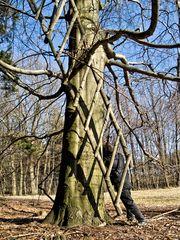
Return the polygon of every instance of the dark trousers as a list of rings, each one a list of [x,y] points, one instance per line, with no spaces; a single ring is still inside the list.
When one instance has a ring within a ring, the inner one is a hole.
[[[132,220],[135,217],[136,218],[138,222],[140,222],[144,221],[144,217],[139,209],[132,198],[131,194],[131,190],[129,189],[123,189],[120,197],[126,209],[127,214],[127,218],[128,220]],[[115,188],[116,190],[116,187]]]

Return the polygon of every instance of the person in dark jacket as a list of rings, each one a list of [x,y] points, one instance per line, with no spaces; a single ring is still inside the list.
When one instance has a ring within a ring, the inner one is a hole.
[[[128,221],[132,222],[136,217],[137,222],[138,220],[139,225],[143,225],[145,222],[144,217],[132,198],[131,193],[132,186],[131,183],[129,173],[127,173],[124,183],[122,191],[120,198],[126,209],[127,217]],[[117,153],[115,157],[113,165],[111,170],[110,179],[115,189],[115,191],[118,191],[123,172],[126,163],[124,158],[122,154],[121,153]],[[109,166],[112,155],[113,150],[113,146],[109,143],[105,143],[103,146],[103,159],[105,163],[105,164],[107,168]]]

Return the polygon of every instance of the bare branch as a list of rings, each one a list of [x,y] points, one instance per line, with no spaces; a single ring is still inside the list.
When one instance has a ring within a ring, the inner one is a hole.
[[[128,89],[130,96],[138,113],[140,116],[142,123],[143,125],[144,118],[143,120],[143,115],[144,115],[137,100],[136,100],[135,96],[133,92],[133,88],[132,90],[131,85],[128,72],[125,69],[124,72],[124,76],[126,83],[126,85]],[[118,89],[118,85],[117,81],[118,77],[115,74],[112,68],[110,67],[112,66],[108,66],[109,70],[113,76],[115,85],[116,97],[117,106],[119,111],[120,111],[119,106],[118,102],[119,103],[120,102],[118,90],[116,89]]]
[[[47,30],[43,22],[43,19],[39,17],[39,19],[38,19],[40,23],[42,30],[46,37],[45,37],[48,44],[49,42],[49,45],[56,61],[60,68],[62,72],[62,75],[65,76],[65,72],[62,62],[58,59],[57,58],[57,53],[53,43],[49,35],[48,34]],[[34,1],[35,0],[28,0],[29,5],[33,13],[36,14],[38,13],[38,9]]]
[[[122,54],[115,54],[115,52],[111,49],[107,43],[106,42],[103,46],[107,56],[109,59],[113,58],[116,60],[109,60],[108,59],[107,64],[117,66],[129,72],[135,73],[139,73],[144,75],[151,76],[155,78],[160,78],[166,80],[174,81],[176,82],[180,82],[180,78],[179,76],[175,77],[167,75],[161,74],[163,73],[158,73],[151,71],[146,71],[130,65],[129,64],[125,58]],[[127,73],[125,75],[128,79],[128,73]],[[117,61],[118,59],[122,61],[121,62]],[[127,81],[126,82],[127,84]]]
[[[136,39],[131,39],[138,43],[149,47],[156,48],[168,48],[166,49],[178,48],[180,47],[180,43],[172,44],[156,44],[149,42]]]
[[[6,2],[5,2],[1,0],[0,1],[0,6],[7,7],[15,11],[15,12],[23,14],[32,18],[35,18],[35,16],[30,14],[29,13],[22,10],[16,8]]]
[[[39,17],[41,14],[41,12],[46,0],[42,0],[42,1],[39,8],[35,17],[35,19],[39,19]]]
[[[109,37],[108,42],[113,42],[117,40],[122,36],[125,36],[134,39],[144,39],[150,37],[154,32],[156,28],[158,20],[159,6],[159,0],[151,0],[151,4],[152,8],[151,13],[151,22],[149,27],[146,31],[140,32],[133,31],[129,30],[110,30],[112,29],[107,30],[108,33],[113,34],[114,34],[113,36]]]
[[[36,75],[34,76],[42,75],[53,76],[57,76],[55,73],[55,75],[51,72],[53,71],[47,70],[42,70],[44,69],[39,70],[35,70],[25,69],[17,67],[11,66],[13,65],[8,64],[1,60],[0,61],[0,67],[13,72],[16,73],[28,75]]]
[[[138,1],[140,0],[128,0],[131,2],[135,3],[139,5],[141,9],[143,9],[142,4]]]
[[[63,8],[65,4],[66,1],[64,0],[61,2],[60,0],[57,7],[55,3],[54,8],[52,15],[52,16],[48,30],[47,34],[49,35],[47,36],[50,36],[56,24],[59,19],[59,17],[60,17],[63,10]]]
[[[15,139],[10,143],[9,143],[7,147],[6,145],[6,148],[1,151],[0,154],[1,155],[11,146],[15,143],[23,139],[30,138],[41,139],[50,138],[54,136],[56,136],[62,133],[63,133],[64,129],[60,129],[62,130],[51,132],[53,133],[46,134],[41,136],[33,135],[27,135],[19,137]]]
[[[19,79],[15,76],[8,72],[3,70],[4,69],[0,69],[4,74],[8,76],[8,77],[12,82],[16,84],[20,87],[28,91],[30,94],[35,96],[39,98],[39,100],[48,100],[56,98],[60,96],[64,91],[64,87],[63,86],[59,86],[61,87],[53,94],[49,95],[43,95],[36,92],[37,91],[33,89],[26,84],[22,83],[22,82],[20,83]]]
[[[129,129],[130,131],[134,136],[136,140],[143,152],[145,156],[147,156],[150,160],[147,161],[151,161],[158,162],[160,165],[160,161],[155,157],[147,151],[146,150],[144,147],[143,143],[140,140],[138,136],[135,132],[133,128],[132,127],[129,122],[124,115],[121,107],[119,103],[121,102],[119,101],[117,101],[118,109],[118,111],[121,117],[126,125]],[[116,96],[117,98],[118,93],[116,90]],[[117,100],[119,98],[118,96]]]
[[[147,71],[131,66],[127,64],[122,63],[114,60],[110,60],[109,59],[108,64],[116,66],[126,70],[132,73],[138,73],[149,76],[153,77],[152,79],[153,81],[153,78],[157,78],[165,80],[168,80],[176,82],[180,82],[180,77],[175,77],[167,75],[165,75],[161,73],[151,71]]]

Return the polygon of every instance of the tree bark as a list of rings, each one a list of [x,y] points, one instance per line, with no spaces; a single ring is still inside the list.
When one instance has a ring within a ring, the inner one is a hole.
[[[56,224],[60,226],[70,226],[86,224],[89,225],[97,225],[108,218],[105,210],[103,190],[104,180],[97,161],[94,156],[94,153],[88,139],[76,107],[74,105],[74,100],[67,92],[67,102],[65,119],[63,147],[62,158],[58,188],[53,208],[46,218],[44,222],[49,223]],[[71,51],[77,52],[75,58],[83,61],[83,56],[87,48],[91,46],[93,42],[97,40],[97,35],[96,28],[98,25],[99,1],[93,0],[88,1],[78,0],[76,4],[80,14],[82,24],[85,30],[84,43],[83,47],[77,51],[82,36],[78,28],[74,27],[72,31],[71,38],[74,40],[70,42]],[[91,68],[88,73],[84,88],[79,100],[79,111],[81,111],[86,120],[93,100],[97,85],[95,77],[100,81],[102,81],[106,57],[102,47],[99,47],[94,54]],[[100,132],[103,125],[104,113],[103,102],[99,94],[98,102],[95,105],[94,113],[92,116],[89,127],[94,137],[94,141],[97,143],[99,139]],[[84,66],[75,73],[73,77],[69,81],[69,85],[77,95],[81,82],[84,78],[84,74],[88,66]],[[70,60],[70,64],[77,64],[72,60]]]

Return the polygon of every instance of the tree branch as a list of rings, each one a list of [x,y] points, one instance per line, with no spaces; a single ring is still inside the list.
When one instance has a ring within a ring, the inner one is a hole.
[[[116,66],[126,70],[133,73],[139,73],[145,75],[150,76],[154,78],[159,78],[164,80],[168,80],[176,82],[180,82],[180,77],[175,77],[167,75],[167,76],[161,73],[159,73],[151,71],[147,71],[131,66],[127,64],[122,63],[114,60],[110,60],[109,59],[108,64]]]
[[[1,0],[0,1],[0,6],[5,7],[7,7],[15,11],[15,12],[23,14],[28,16],[32,18],[35,18],[35,16],[30,14],[29,13],[22,10],[16,8],[12,6],[6,2],[5,2]]]
[[[40,3],[39,9],[38,9],[36,14],[35,19],[39,19],[39,18],[41,14],[41,12],[45,3],[46,0],[42,0],[41,5]]]
[[[136,140],[143,152],[145,156],[146,156],[151,160],[148,160],[148,162],[150,161],[155,162],[160,164],[158,165],[161,165],[160,161],[155,157],[151,154],[145,149],[143,144],[136,133],[135,132],[131,125],[124,115],[124,114],[121,107],[120,102],[121,101],[117,101],[119,99],[118,95],[119,95],[118,91],[116,90],[116,102],[118,107],[118,111],[121,117],[126,125],[129,129],[130,131],[134,136]],[[134,102],[134,104],[137,108],[136,103],[136,102]]]
[[[39,98],[39,100],[48,100],[56,98],[60,96],[64,91],[64,85],[59,88],[54,94],[48,95],[43,95],[38,93],[33,89],[26,84],[22,83],[20,83],[18,77],[15,76],[8,72],[3,70],[3,69],[0,68],[0,72],[1,71],[14,83],[25,90],[27,90],[30,94],[35,96]]]
[[[110,47],[106,42],[103,46],[107,56],[109,60],[108,60],[107,59],[107,64],[117,66],[123,69],[124,70],[129,71],[127,72],[125,72],[125,76],[126,84],[128,83],[129,85],[128,80],[128,72],[133,72],[139,73],[144,75],[151,76],[155,78],[160,78],[166,80],[174,81],[176,82],[180,82],[180,78],[179,76],[175,77],[158,73],[151,71],[146,71],[130,65],[129,64],[124,56],[125,55],[120,54],[116,54]],[[121,62],[117,61],[117,60],[121,60]],[[112,58],[116,60],[111,60],[109,59],[113,59]]]
[[[9,143],[7,147],[6,145],[6,148],[1,151],[0,154],[1,155],[11,146],[15,143],[21,140],[28,138],[33,138],[41,140],[46,138],[50,138],[52,137],[60,134],[63,133],[64,129],[61,129],[61,130],[53,132],[49,134],[41,135],[43,136],[31,135],[27,135],[19,137],[15,139],[10,143]]]
[[[52,71],[48,70],[35,70],[25,69],[17,67],[11,66],[13,65],[8,64],[1,60],[0,61],[0,67],[5,68],[5,69],[13,72],[16,73],[28,75],[36,75],[34,76],[43,75],[51,76],[56,76],[57,78],[57,74],[54,74]]]
[[[124,70],[124,76],[126,83],[127,89],[128,87],[129,94],[133,103],[134,103],[134,105],[140,117],[142,122],[141,127],[144,121],[143,117],[144,115],[137,100],[136,99],[132,89],[129,77],[128,71]],[[120,102],[118,89],[118,85],[117,81],[118,77],[115,74],[112,68],[110,67],[112,66],[108,66],[109,70],[113,76],[115,85],[116,97],[117,106],[119,111],[120,111],[119,106],[118,102],[119,103]]]
[[[43,32],[46,37],[47,43],[49,43],[49,45],[56,61],[59,66],[63,76],[65,77],[65,71],[62,63],[59,58],[58,60],[57,58],[57,53],[53,43],[50,37],[47,32],[47,30],[43,22],[43,17],[40,15],[38,19],[39,21]],[[31,9],[32,12],[37,15],[38,13],[38,9],[34,1],[35,0],[27,0]]]
[[[156,48],[165,48],[169,49],[176,48],[180,48],[180,43],[172,44],[156,44],[141,40],[135,39],[131,39],[138,43],[149,47]]]
[[[125,36],[134,39],[144,39],[150,37],[154,32],[156,28],[158,20],[159,8],[159,0],[151,0],[151,7],[152,5],[151,14],[151,22],[149,27],[146,31],[140,32],[133,31],[129,30],[110,30],[112,29],[107,30],[108,33],[113,34],[114,34],[113,36],[109,37],[108,42],[113,42],[117,40],[122,36]]]

